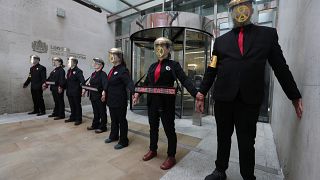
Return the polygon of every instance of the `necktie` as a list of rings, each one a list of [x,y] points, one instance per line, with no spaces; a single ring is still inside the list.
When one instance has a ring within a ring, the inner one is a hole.
[[[114,66],[110,71],[108,75],[108,81],[110,79],[114,70]]]
[[[68,75],[69,79],[72,73],[72,70],[69,70],[69,71]]]
[[[243,31],[244,31],[243,27],[241,27],[239,32],[238,41],[238,45],[242,56],[244,51],[243,44],[243,35],[244,35]]]
[[[93,74],[92,72],[91,79],[95,78],[96,74],[96,70]]]
[[[159,62],[157,66],[154,74],[154,78],[155,82],[157,82],[160,76],[161,64],[161,62]]]

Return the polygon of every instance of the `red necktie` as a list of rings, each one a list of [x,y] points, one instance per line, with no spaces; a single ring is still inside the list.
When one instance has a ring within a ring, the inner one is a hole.
[[[96,70],[94,73],[92,73],[91,77],[92,79],[95,78],[96,74]]]
[[[244,51],[243,44],[243,35],[244,35],[243,31],[244,31],[243,27],[241,27],[239,32],[238,41],[238,45],[242,56]]]
[[[70,78],[72,71],[73,70],[69,70],[68,77],[69,78]]]
[[[154,74],[154,78],[155,82],[157,82],[160,76],[161,64],[161,62],[159,62],[157,66]]]
[[[110,71],[108,75],[108,81],[110,79],[114,70],[114,66]]]

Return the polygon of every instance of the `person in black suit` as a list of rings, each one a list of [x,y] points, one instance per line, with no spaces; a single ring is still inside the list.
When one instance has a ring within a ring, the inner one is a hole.
[[[50,75],[47,80],[43,85],[43,89],[46,89],[50,84],[50,90],[51,90],[54,101],[55,106],[52,114],[47,117],[54,117],[54,120],[58,120],[66,118],[65,117],[65,108],[64,97],[65,81],[66,83],[65,76],[65,72],[64,68],[63,61],[61,58],[57,57],[52,57],[52,62],[55,67],[55,68],[50,74]]]
[[[69,57],[68,60],[68,65],[69,69],[67,73],[66,84],[66,95],[67,95],[71,111],[71,115],[70,115],[69,119],[65,120],[66,123],[71,122],[75,122],[74,125],[80,125],[82,122],[82,115],[81,98],[82,90],[81,85],[85,85],[85,81],[82,70],[78,68],[77,63],[78,65],[78,60],[74,57]]]
[[[150,127],[150,144],[149,151],[144,155],[143,160],[147,161],[153,158],[157,155],[157,148],[159,125],[160,117],[164,128],[164,130],[168,139],[168,145],[167,158],[160,167],[160,168],[164,170],[172,168],[176,164],[175,153],[176,155],[177,137],[175,131],[175,95],[167,94],[153,94],[149,93],[147,97],[148,115]],[[170,60],[170,52],[172,41],[166,38],[162,37],[155,40],[154,44],[155,51],[158,58],[157,62],[153,63],[150,67],[147,73],[147,76],[144,82],[144,86],[151,87],[164,87],[171,88],[174,86],[174,82],[178,79],[193,97],[196,97],[197,91],[190,79],[186,75],[183,70],[180,64],[174,60]],[[138,100],[140,93],[135,93],[133,97],[133,104],[136,104]]]
[[[103,89],[107,82],[107,77],[106,73],[102,70],[104,66],[104,63],[102,59],[98,58],[93,58],[93,66],[95,69],[90,78],[89,85],[91,89],[83,89],[83,93],[82,94],[84,95],[86,90],[89,90],[89,95],[92,105],[94,116],[91,126],[87,127],[87,130],[95,130],[95,133],[101,133],[107,131],[107,120],[106,107],[106,103],[101,101]]]
[[[216,168],[213,173],[207,176],[204,180],[219,180],[226,179],[225,171],[228,167],[231,143],[231,137],[235,127],[237,136],[239,153],[240,169],[241,176],[246,180],[252,180],[257,178],[254,176],[255,156],[255,148],[256,126],[258,119],[259,111],[264,95],[264,79],[266,62],[268,61],[272,68],[286,95],[292,102],[296,111],[298,118],[302,117],[302,101],[300,93],[283,55],[281,48],[278,42],[278,37],[276,29],[262,26],[253,25],[250,20],[253,12],[252,0],[232,0],[229,4],[234,24],[234,28],[229,32],[215,39],[212,61],[205,73],[197,98],[197,111],[203,112],[204,102],[204,97],[215,79],[213,99],[215,100],[214,108],[217,130],[217,140],[218,144],[216,164]]]
[[[34,107],[33,111],[28,113],[29,114],[37,114],[37,116],[40,116],[45,114],[45,106],[43,96],[42,84],[46,81],[46,68],[43,66],[39,64],[40,58],[40,57],[36,55],[32,55],[31,54],[30,59],[32,66],[30,69],[29,75],[27,79],[23,85],[23,88],[26,88],[30,83],[31,81],[31,91]]]
[[[128,123],[126,118],[128,101],[128,96],[127,89],[134,93],[134,85],[132,80],[129,74],[129,70],[127,68],[123,58],[123,53],[120,49],[112,48],[109,52],[109,58],[110,62],[114,65],[110,71],[108,75],[108,80],[103,92],[102,100],[107,102],[111,119],[111,131],[109,137],[105,139],[105,143],[110,143],[119,139],[119,143],[113,147],[116,149],[121,149],[128,146],[129,142],[127,135],[128,133]],[[120,129],[120,140],[119,137],[119,127]]]

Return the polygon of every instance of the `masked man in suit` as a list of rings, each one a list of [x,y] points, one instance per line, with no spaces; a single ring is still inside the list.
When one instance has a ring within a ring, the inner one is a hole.
[[[264,96],[264,86],[265,66],[268,61],[285,93],[292,102],[296,111],[298,118],[302,117],[302,101],[300,93],[283,55],[281,48],[278,42],[278,37],[276,29],[252,24],[250,19],[253,13],[253,5],[251,0],[231,0],[229,6],[234,25],[233,30],[215,39],[212,61],[205,73],[197,98],[197,110],[203,112],[204,102],[204,96],[205,96],[215,80],[213,97],[215,101],[214,109],[217,128],[217,140],[218,144],[216,164],[216,168],[213,173],[207,176],[204,180],[225,180],[226,176],[225,172],[228,166],[231,144],[231,137],[235,127],[237,136],[239,153],[240,169],[241,176],[246,180],[253,180],[257,178],[254,176],[255,156],[255,148],[256,126],[259,114],[259,110]]]

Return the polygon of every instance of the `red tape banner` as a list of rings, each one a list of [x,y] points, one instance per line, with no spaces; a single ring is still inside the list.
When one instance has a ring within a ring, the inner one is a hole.
[[[176,88],[172,87],[160,88],[162,87],[135,87],[135,92],[141,93],[158,94],[162,94],[175,95],[176,93]]]

